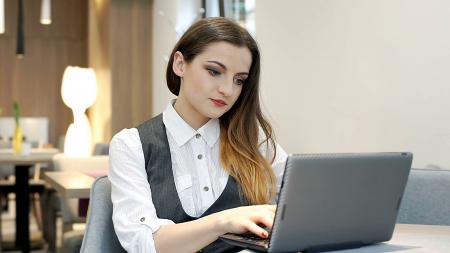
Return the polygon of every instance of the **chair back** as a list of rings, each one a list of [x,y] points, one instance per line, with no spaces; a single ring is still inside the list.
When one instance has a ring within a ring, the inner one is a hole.
[[[94,147],[93,155],[95,156],[100,155],[109,155],[109,143],[96,143]]]
[[[438,169],[412,169],[410,173],[404,195],[402,201],[397,221],[399,223],[437,225],[450,225],[450,170]]]
[[[113,226],[112,217],[111,185],[107,176],[103,176],[96,179],[91,189],[90,198],[90,204],[88,212],[88,218],[86,230],[83,240],[80,253],[102,253],[106,252],[111,253],[121,253],[126,252],[121,246],[117,237]]]

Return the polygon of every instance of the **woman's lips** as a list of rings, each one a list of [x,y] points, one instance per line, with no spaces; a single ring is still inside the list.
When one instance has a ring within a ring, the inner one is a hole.
[[[222,100],[218,99],[211,99],[211,100],[216,106],[221,107],[225,106],[226,104],[226,102]]]

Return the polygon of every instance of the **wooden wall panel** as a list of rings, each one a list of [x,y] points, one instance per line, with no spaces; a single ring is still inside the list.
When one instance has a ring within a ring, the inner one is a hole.
[[[97,99],[94,105],[89,110],[89,116],[92,127],[93,143],[102,142],[109,142],[112,134],[111,131],[111,83],[110,42],[110,0],[104,0],[100,1],[96,0],[90,0],[89,3],[88,46],[88,52],[89,66],[95,69],[96,74],[98,91]]]
[[[52,24],[48,26],[39,23],[41,1],[31,0],[24,0],[25,58],[17,59],[15,55],[16,45],[17,11],[17,0],[5,0],[6,23],[6,33],[0,36],[0,105],[3,109],[3,116],[12,116],[12,101],[17,99],[22,106],[22,116],[41,116],[48,117],[50,122],[50,142],[56,145],[60,135],[64,134],[72,118],[71,110],[63,104],[60,93],[60,89],[63,71],[67,65],[87,66],[87,0],[74,0],[52,1]]]
[[[152,42],[152,9],[153,1],[149,0],[135,0],[131,1],[111,0],[111,57],[112,113],[112,135],[123,129],[133,127],[151,117],[151,76]]]

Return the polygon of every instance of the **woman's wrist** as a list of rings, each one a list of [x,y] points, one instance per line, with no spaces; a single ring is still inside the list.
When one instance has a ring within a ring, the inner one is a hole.
[[[224,234],[228,232],[228,221],[226,218],[226,216],[222,210],[222,212],[218,212],[210,215],[204,218],[208,218],[211,225],[211,231],[212,231],[219,236]]]

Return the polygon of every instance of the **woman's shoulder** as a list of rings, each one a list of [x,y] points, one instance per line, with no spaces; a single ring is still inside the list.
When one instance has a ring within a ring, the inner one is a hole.
[[[141,123],[137,126],[132,128],[127,128],[123,129],[114,135],[111,141],[111,143],[115,142],[116,143],[120,142],[121,143],[129,144],[140,143],[140,136],[139,132],[142,131],[152,131],[154,127],[151,127],[158,123],[163,121],[162,120],[162,114],[160,114],[147,120]]]
[[[125,128],[120,131],[114,135],[111,141],[111,146],[127,146],[132,147],[130,146],[140,145],[139,133],[138,132],[137,128]]]
[[[161,113],[143,122],[137,126],[135,127],[139,130],[147,128],[151,128],[162,125],[163,123],[163,113]]]

